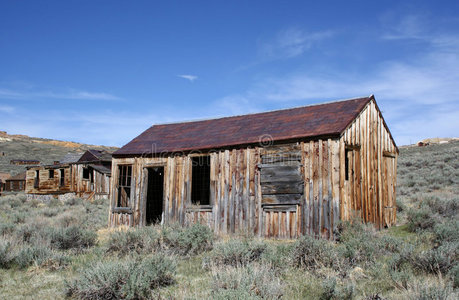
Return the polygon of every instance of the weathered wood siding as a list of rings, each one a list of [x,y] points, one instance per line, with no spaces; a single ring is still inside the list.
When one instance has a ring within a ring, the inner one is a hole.
[[[349,220],[354,217],[358,217],[367,222],[373,223],[379,228],[395,224],[396,213],[395,198],[396,176],[396,168],[398,152],[379,110],[373,100],[368,105],[345,131],[340,140],[340,168],[341,172],[340,181],[340,192],[342,220]],[[348,154],[349,170],[348,181],[345,175],[345,152]]]
[[[5,184],[5,191],[23,191],[25,188],[25,180],[7,180]],[[1,187],[0,190],[1,192]]]
[[[107,197],[109,196],[110,188],[110,176],[97,171],[97,170],[91,168],[90,165],[84,164],[71,164],[72,172],[71,188],[73,192],[77,193],[77,195],[81,196],[92,193],[99,196],[104,195]],[[92,174],[93,182],[90,181],[90,179],[83,179],[83,168],[89,168],[89,170]]]
[[[36,167],[28,169],[26,173],[26,187],[25,192],[31,194],[45,194],[66,193],[71,192],[71,169],[69,165],[65,165],[60,168],[48,168],[44,166],[42,167]],[[64,185],[60,186],[60,171],[62,168],[64,171]],[[37,169],[39,172],[39,183],[38,187],[35,187],[36,173]],[[52,178],[49,177],[49,170],[54,170],[54,177]]]
[[[164,198],[162,223],[178,222],[184,224],[199,222],[208,225],[217,232],[225,234],[229,233],[248,232],[263,236],[286,238],[292,238],[306,233],[332,239],[332,232],[339,219],[339,141],[329,139],[307,142],[302,142],[285,145],[227,150],[211,153],[211,206],[202,208],[195,207],[190,203],[191,187],[191,158],[185,155],[162,158],[115,158],[112,163],[112,190],[110,220],[111,225],[145,225],[146,167],[164,166]],[[118,165],[132,165],[133,169],[131,200],[129,209],[116,209]],[[270,174],[286,176],[287,180],[293,179],[293,183],[278,181],[274,183],[269,181]],[[273,172],[272,167],[283,163],[280,173]],[[262,171],[266,167],[271,170],[267,174]]]
[[[186,154],[164,157],[145,157],[113,158],[112,163],[111,200],[109,221],[111,226],[125,225],[134,226],[145,226],[146,197],[148,178],[147,167],[164,167],[164,189],[162,223],[174,223],[187,224],[199,222],[212,228],[215,232],[224,234],[246,232],[268,237],[291,238],[304,234],[330,239],[334,239],[334,230],[340,220],[349,220],[354,216],[359,217],[366,222],[373,222],[379,228],[392,225],[395,221],[395,187],[397,150],[375,104],[372,100],[340,137],[299,141],[285,144],[222,150],[210,153],[210,206],[191,206],[191,156],[200,154]],[[132,165],[132,174],[130,202],[128,208],[116,208],[118,185],[118,165]]]

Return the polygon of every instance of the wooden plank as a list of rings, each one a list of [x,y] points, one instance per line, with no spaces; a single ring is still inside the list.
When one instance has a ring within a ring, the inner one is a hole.
[[[311,179],[309,183],[309,196],[310,202],[308,214],[309,214],[309,234],[313,236],[314,225],[313,227],[314,221],[314,173],[313,175],[314,169],[314,158],[315,154],[314,147],[314,142],[310,141],[309,147],[310,151],[309,164],[310,171],[309,171]]]
[[[273,204],[287,204],[285,203],[292,204],[299,204],[301,200],[302,196],[302,194],[276,194],[274,195],[262,195],[262,204],[268,204],[266,203]]]
[[[323,226],[324,217],[323,206],[323,181],[324,165],[323,150],[324,152],[323,145],[323,141],[319,138],[318,144],[319,150],[318,171],[318,203],[317,201],[318,209],[318,228],[317,233],[316,231],[318,237],[322,236]]]
[[[263,175],[263,174],[259,177],[261,177],[261,182],[262,184],[266,183],[285,182],[285,183],[292,182],[301,182],[302,180],[302,176],[298,174],[292,175],[285,175],[281,176],[277,175]]]
[[[396,152],[384,151],[383,152],[383,156],[387,157],[396,158],[397,154]]]
[[[332,203],[333,201],[332,208],[333,206],[332,213],[332,225],[331,227],[334,231],[339,222],[340,218],[340,165],[339,154],[340,156],[339,149],[339,140],[334,140],[331,147],[332,149],[332,180],[331,178],[332,184]]]
[[[319,223],[319,216],[320,218],[319,211],[320,203],[319,196],[320,185],[319,178],[319,171],[320,167],[319,162],[319,142],[315,142],[314,145],[313,169],[313,193],[314,205],[313,230],[314,236],[318,237],[319,235],[320,230]]]
[[[229,227],[230,212],[229,214],[230,206],[230,157],[229,150],[225,150],[224,165],[225,172],[224,181],[224,211],[225,209],[224,218],[224,225],[223,232],[224,234],[228,233]]]
[[[339,200],[340,198],[340,214],[341,220],[347,220],[347,211],[346,213],[347,207],[345,197],[347,197],[345,194],[344,186],[345,178],[345,153],[344,140],[340,138],[339,147],[339,157],[340,163],[339,161],[340,177],[340,182],[339,186],[340,194]]]
[[[265,194],[303,194],[304,185],[302,181],[298,181],[296,182],[273,182],[263,183],[261,187],[263,196]]]
[[[272,155],[266,155],[262,156],[262,164],[284,163],[293,162],[297,162],[301,161],[301,155],[295,152],[292,152],[292,154],[285,153]]]
[[[302,209],[304,218],[302,218],[300,224],[301,224],[300,231],[301,233],[305,234],[308,232],[309,222],[309,216],[306,212],[308,211],[309,203],[309,188],[310,176],[309,172],[310,168],[309,163],[310,165],[309,156],[309,143],[302,143],[303,147],[302,155],[303,159],[302,160],[304,176],[304,193],[303,198]]]

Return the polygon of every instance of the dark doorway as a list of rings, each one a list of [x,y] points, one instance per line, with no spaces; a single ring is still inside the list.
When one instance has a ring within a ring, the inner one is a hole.
[[[146,224],[148,225],[162,222],[161,221],[161,217],[163,210],[163,197],[164,175],[164,167],[156,167],[152,168],[147,168],[148,172],[148,180],[146,211]]]

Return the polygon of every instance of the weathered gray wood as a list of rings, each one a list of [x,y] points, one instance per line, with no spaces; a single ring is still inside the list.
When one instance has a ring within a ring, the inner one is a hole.
[[[292,153],[287,153],[277,154],[263,155],[262,158],[262,164],[280,163],[295,162],[300,162],[301,160],[301,154],[296,152]]]
[[[298,181],[296,182],[279,182],[263,183],[261,187],[262,191],[262,194],[303,194],[303,183],[302,181]]]
[[[293,204],[299,204],[302,196],[302,194],[297,193],[299,194],[287,194],[267,195],[262,195],[262,202],[263,204],[267,203],[276,204],[284,204],[288,203]]]
[[[302,178],[301,175],[296,174],[294,175],[284,175],[280,176],[268,175],[263,175],[263,174],[259,177],[261,177],[261,184],[275,182],[297,182],[301,181]]]
[[[298,206],[289,204],[287,205],[275,205],[267,204],[263,205],[262,206],[264,211],[266,212],[270,211],[277,212],[295,212],[297,211],[297,207]]]

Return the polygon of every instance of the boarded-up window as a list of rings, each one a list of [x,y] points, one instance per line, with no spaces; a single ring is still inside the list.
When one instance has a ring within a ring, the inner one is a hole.
[[[130,165],[122,165],[118,166],[118,168],[119,173],[118,178],[117,207],[129,207],[130,198],[131,192],[131,186],[132,166]]]
[[[260,166],[262,197],[262,201],[264,205],[271,204],[299,204],[303,193],[303,178],[301,172],[301,153],[292,146],[288,147],[284,146],[266,150],[266,153],[262,157],[262,163]]]
[[[200,156],[198,157],[192,157],[192,179],[191,196],[191,200],[193,204],[202,205],[210,205],[210,156]]]

